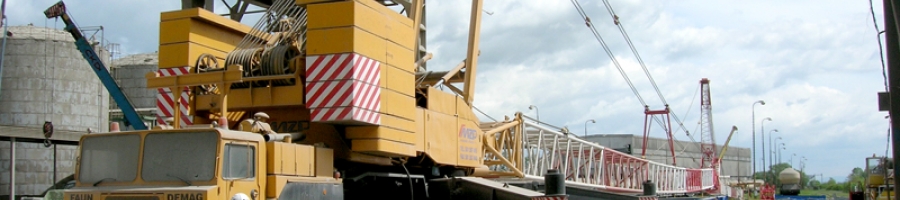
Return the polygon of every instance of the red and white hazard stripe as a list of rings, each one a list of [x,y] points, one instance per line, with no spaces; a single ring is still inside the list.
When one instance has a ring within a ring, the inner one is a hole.
[[[307,89],[306,101],[308,108],[340,107],[349,106],[359,107],[377,112],[380,112],[380,97],[381,89],[377,86],[364,83],[362,81],[350,80],[340,80],[336,81],[329,81],[311,82],[306,85]]]
[[[352,79],[359,80],[372,85],[379,86],[380,78],[380,62],[355,53],[344,53],[342,54],[316,55],[308,56],[306,70],[307,76],[306,78],[307,82],[311,82],[337,80],[345,80]]]
[[[637,198],[639,198],[639,200],[658,200],[658,197],[654,196],[641,196]]]
[[[158,88],[157,103],[157,122],[160,124],[166,124],[164,119],[170,117],[174,117],[174,103],[176,99],[169,88]],[[192,117],[188,116],[188,110],[189,88],[184,86],[181,96],[180,111],[181,115],[180,126],[192,125]],[[179,75],[187,74],[189,70],[189,67],[179,67],[177,68],[171,68],[159,69],[158,73],[160,77]]]
[[[532,200],[566,200],[568,199],[567,196],[541,196],[539,197],[534,197],[530,199]]]
[[[314,108],[310,109],[311,113],[311,121],[316,122],[362,122],[367,123],[373,125],[381,125],[381,116],[379,113],[368,110],[355,107],[330,107],[328,108]]]
[[[380,82],[380,62],[355,53],[341,53],[343,54],[313,55],[307,57],[306,76],[306,106],[311,109],[312,121],[319,122],[360,122],[372,124],[380,124],[380,97],[381,93]]]

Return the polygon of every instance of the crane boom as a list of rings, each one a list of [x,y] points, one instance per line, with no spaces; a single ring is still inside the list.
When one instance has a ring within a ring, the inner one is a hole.
[[[701,89],[701,122],[701,151],[703,155],[702,158],[701,167],[711,167],[713,164],[713,156],[715,156],[716,147],[714,130],[711,107],[711,97],[709,85],[709,81],[706,77],[700,80]]]
[[[738,129],[736,126],[733,126],[731,131],[728,136],[728,137],[723,145],[723,146],[719,155],[717,158],[716,163],[720,163],[726,152],[730,141],[733,135]]]
[[[66,25],[64,30],[70,33],[75,40],[75,44],[82,55],[88,62],[103,84],[122,111],[125,117],[127,123],[137,130],[146,130],[147,128],[129,100],[110,74],[109,71],[101,60],[96,52],[91,46],[78,28],[74,22],[66,12],[65,4],[61,1],[58,2],[43,12],[47,18],[54,18],[59,17]]]

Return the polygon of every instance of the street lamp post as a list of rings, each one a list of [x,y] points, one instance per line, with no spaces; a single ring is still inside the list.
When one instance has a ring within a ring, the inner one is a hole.
[[[774,152],[776,148],[774,144],[773,146],[773,142],[772,135],[775,135],[771,132],[779,132],[778,129],[772,129],[774,130],[770,130],[768,138],[769,140],[770,153],[769,160],[769,168],[771,171],[773,164],[774,166],[773,158]]]
[[[584,128],[585,130],[584,135],[586,139],[587,136],[587,122],[597,123],[596,122],[594,119],[589,119],[591,120],[587,120],[585,123]]]
[[[755,137],[755,106],[756,104],[765,105],[765,102],[762,100],[757,100],[759,101],[754,102],[752,106],[752,144],[753,142],[752,148],[753,154],[751,158],[752,171],[751,175],[751,179],[755,179],[753,178],[752,178],[756,172],[756,168],[755,170],[756,164],[755,162],[756,158],[756,153],[755,146],[756,148]]]
[[[529,108],[529,110],[535,110],[536,114],[536,117],[539,125],[541,123],[540,120],[539,112],[538,107],[534,105],[530,105]]]
[[[796,155],[797,154],[793,153],[790,160],[791,165],[792,169],[794,167],[793,164],[793,159]]]
[[[777,153],[780,148],[778,140],[782,140],[782,137],[778,136],[780,137],[778,137],[774,139],[774,143],[772,146],[773,150],[772,155],[772,165],[780,164],[780,161],[779,163],[775,163],[779,161],[778,160]]]
[[[761,120],[761,137],[762,143],[761,141],[762,151],[762,156],[763,168],[764,184],[768,181],[767,177],[767,173],[765,170],[766,162],[765,153],[766,155],[765,141],[764,122],[767,121],[772,121],[771,117],[767,117]]]
[[[782,141],[781,145],[782,149],[781,147],[779,151],[778,152],[778,161],[779,163],[783,162],[782,158],[782,154],[784,150],[786,150],[785,142],[784,144]]]

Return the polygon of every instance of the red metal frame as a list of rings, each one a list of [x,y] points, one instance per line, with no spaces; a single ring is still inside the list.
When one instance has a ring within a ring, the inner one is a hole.
[[[650,118],[654,115],[665,115],[664,122],[667,127],[665,131],[668,139],[670,152],[672,157],[672,165],[677,167],[676,160],[674,148],[674,142],[673,138],[671,125],[670,110],[668,105],[666,105],[664,110],[650,110],[649,106],[645,106],[645,118],[643,139],[642,150],[642,158],[646,158],[646,150],[649,136],[650,124]]]

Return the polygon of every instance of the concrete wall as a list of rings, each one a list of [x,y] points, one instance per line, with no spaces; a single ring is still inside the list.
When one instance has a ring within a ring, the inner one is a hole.
[[[75,167],[75,156],[77,153],[77,146],[57,145],[57,150],[56,155],[57,179],[53,181],[53,146],[48,148],[39,143],[16,142],[16,195],[39,195],[53,184],[69,175],[74,173]],[[11,145],[9,141],[0,141],[0,195],[10,195],[10,147]]]
[[[46,120],[52,122],[57,133],[64,131],[78,133],[86,133],[89,128],[98,132],[108,132],[109,102],[108,92],[81,53],[76,47],[70,34],[61,30],[31,26],[10,26],[9,30],[14,36],[7,38],[6,50],[3,55],[2,84],[0,88],[0,125],[11,127],[31,127],[33,131],[14,132],[10,131],[0,132],[3,137],[11,134],[43,138],[40,128]],[[53,148],[46,148],[39,143],[17,143],[16,154],[16,173],[17,195],[38,195],[53,183]],[[9,194],[10,172],[10,144],[6,141],[0,141],[0,196]],[[58,146],[56,165],[58,172],[57,178],[61,179],[74,172],[74,164],[75,146]],[[103,62],[108,62],[109,52],[95,47]]]
[[[150,72],[157,71],[158,67],[158,53],[147,53],[145,54],[137,54],[126,56],[112,61],[111,73],[123,91],[128,97],[135,108],[156,108],[156,100],[157,90],[147,89],[145,75]],[[110,109],[119,109],[112,98],[110,102]]]
[[[14,35],[8,38],[3,59],[4,65],[2,71],[2,87],[0,87],[0,125],[35,127],[40,127],[47,121],[52,121],[56,130],[85,131],[89,128],[104,132],[108,130],[108,93],[88,63],[77,49],[70,34],[59,30],[30,26],[13,26],[8,29]],[[97,52],[104,58],[108,57],[108,51]]]

